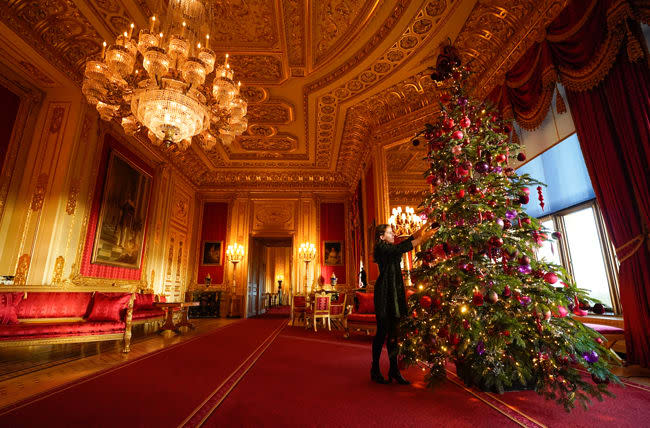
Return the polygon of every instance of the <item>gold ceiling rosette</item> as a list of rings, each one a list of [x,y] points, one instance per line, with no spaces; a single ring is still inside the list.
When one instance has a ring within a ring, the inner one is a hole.
[[[197,136],[206,151],[213,149],[218,140],[227,145],[247,129],[247,103],[240,93],[240,83],[235,84],[227,53],[223,65],[216,65],[216,53],[209,48],[209,35],[207,30],[211,6],[198,0],[170,0],[167,6],[166,19],[160,24],[155,15],[151,17],[149,29],[140,29],[137,41],[133,38],[134,24],[116,39],[115,43],[108,48],[105,41],[100,57],[90,59],[86,64],[82,91],[89,103],[95,106],[103,120],[120,119],[126,134],[132,135],[144,128],[148,129],[148,136],[153,144],[177,145],[182,151],[190,145],[193,137]]]

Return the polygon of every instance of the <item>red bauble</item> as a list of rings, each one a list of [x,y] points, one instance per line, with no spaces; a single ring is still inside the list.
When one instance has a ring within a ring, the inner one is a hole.
[[[604,378],[604,379],[599,377],[594,374],[591,374],[592,381],[596,384],[609,384],[609,378]]]
[[[522,222],[528,225],[532,224],[531,223],[531,219],[527,217],[523,219],[522,218]]]
[[[489,244],[494,247],[501,247],[503,244],[504,243],[502,238],[497,236],[493,236],[488,240],[488,244]]]
[[[426,180],[428,184],[432,184],[435,180],[437,178],[433,175],[429,175]]]
[[[530,193],[530,189],[526,187],[524,187],[521,189],[524,194],[529,195]]]
[[[471,127],[471,122],[469,118],[466,115],[459,123],[461,127],[466,128],[468,128],[470,125]]]
[[[463,189],[462,189],[458,191],[457,196],[459,199],[464,198],[465,194],[465,190]]]
[[[463,319],[463,323],[462,321],[463,326],[465,329],[469,329],[470,325],[469,321],[465,319]]]
[[[454,332],[451,336],[450,341],[452,345],[457,345],[460,341],[460,337],[455,333]]]
[[[547,283],[551,284],[555,284],[558,280],[558,278],[556,274],[552,272],[548,272],[544,275],[544,279]]]
[[[507,285],[506,285],[502,294],[503,297],[505,298],[509,298],[511,295],[511,291],[509,286]]]
[[[448,103],[451,99],[451,95],[449,93],[445,92],[440,95],[440,101],[444,104]]]
[[[451,118],[445,118],[447,119],[443,120],[443,126],[448,129],[450,129],[454,127],[455,123],[453,119]]]
[[[462,140],[464,136],[463,132],[459,130],[456,130],[452,135],[453,138],[458,140]]]
[[[602,338],[598,337],[594,339],[596,340],[595,341],[600,344],[604,343],[603,342]]]
[[[495,157],[495,161],[499,163],[502,163],[506,161],[506,155],[504,154],[500,154]]]
[[[439,329],[438,334],[439,337],[444,337],[444,338],[448,337],[449,333],[448,327],[444,326]]]
[[[520,152],[517,156],[517,160],[521,162],[525,161],[526,159],[526,155],[522,152]]]
[[[519,264],[522,265],[529,265],[531,260],[530,261],[530,257],[526,256],[522,256],[519,260]]]
[[[420,306],[425,309],[427,309],[431,307],[432,301],[431,297],[425,295],[420,298]]]
[[[469,173],[469,171],[461,167],[457,167],[456,170],[456,174],[459,176],[467,176]]]
[[[509,330],[505,330],[503,333],[504,336],[509,337],[510,335],[510,334]]]
[[[443,131],[440,129],[438,127],[434,133],[434,137],[436,138],[440,138],[443,134]]]
[[[482,294],[478,292],[475,292],[473,296],[472,303],[476,306],[482,306],[484,302],[484,298]]]

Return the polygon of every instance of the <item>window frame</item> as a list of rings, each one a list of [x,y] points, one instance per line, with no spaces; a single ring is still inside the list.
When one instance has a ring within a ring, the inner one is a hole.
[[[609,313],[604,315],[622,316],[622,308],[620,302],[620,295],[618,277],[618,262],[613,245],[607,233],[602,213],[596,199],[593,199],[538,218],[541,223],[552,219],[555,231],[560,232],[561,236],[557,243],[560,256],[561,263],[571,277],[575,277],[573,268],[564,219],[565,216],[574,212],[589,208],[593,210],[600,246],[608,282],[613,314]]]

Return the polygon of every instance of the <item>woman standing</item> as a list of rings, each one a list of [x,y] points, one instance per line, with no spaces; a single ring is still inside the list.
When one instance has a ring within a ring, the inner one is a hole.
[[[401,384],[411,383],[402,377],[397,367],[398,345],[397,341],[400,318],[405,316],[407,312],[407,306],[400,262],[402,254],[410,251],[415,247],[426,241],[434,234],[435,230],[425,230],[428,225],[424,226],[407,239],[399,244],[394,244],[395,236],[390,224],[377,225],[375,236],[374,260],[379,266],[380,274],[375,284],[374,295],[374,300],[377,325],[377,331],[373,340],[372,355],[371,380],[378,383],[388,383],[394,379]],[[379,368],[379,361],[384,342],[389,356],[390,365],[388,380],[384,379]]]

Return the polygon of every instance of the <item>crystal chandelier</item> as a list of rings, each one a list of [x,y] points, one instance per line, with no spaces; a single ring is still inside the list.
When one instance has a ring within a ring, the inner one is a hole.
[[[388,221],[392,228],[396,236],[402,237],[403,236],[408,236],[412,234],[423,224],[423,220],[416,214],[413,208],[406,206],[404,212],[401,207],[392,208],[392,214]]]
[[[235,85],[227,54],[223,65],[216,65],[216,53],[209,48],[209,35],[206,30],[211,7],[198,0],[169,0],[165,22],[159,23],[155,16],[151,17],[149,29],[140,29],[137,42],[133,37],[134,24],[115,40],[115,44],[107,47],[104,41],[101,57],[87,60],[82,91],[89,103],[95,106],[103,120],[121,119],[121,123],[127,135],[133,135],[145,127],[148,131],[148,136],[153,144],[175,145],[184,151],[196,135],[206,150],[213,149],[218,139],[224,144],[229,144],[247,129],[247,104],[240,94],[240,82]]]

